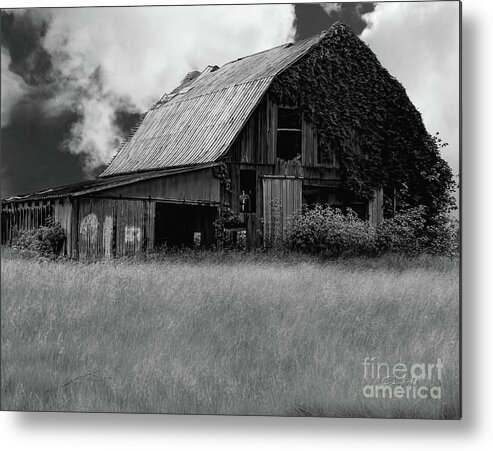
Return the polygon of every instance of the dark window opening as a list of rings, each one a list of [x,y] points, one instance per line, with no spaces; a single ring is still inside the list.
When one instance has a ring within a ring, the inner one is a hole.
[[[307,186],[303,190],[303,203],[310,209],[314,208],[317,205],[330,205],[331,208],[341,210],[342,214],[347,214],[350,207],[361,220],[368,220],[368,216],[367,207],[368,203],[362,200],[349,191],[338,188]]]
[[[302,119],[301,112],[296,109],[278,107],[277,140],[277,157],[284,160],[291,160],[301,155],[302,129]]]
[[[214,207],[197,206],[156,202],[154,236],[154,243],[156,248],[165,247],[171,248],[176,247],[187,247],[191,248],[201,246],[209,247],[212,243],[214,234],[214,223],[216,212]]]
[[[239,197],[240,207],[239,211],[242,213],[254,213],[256,210],[256,187],[257,179],[255,170],[240,170],[240,193]]]

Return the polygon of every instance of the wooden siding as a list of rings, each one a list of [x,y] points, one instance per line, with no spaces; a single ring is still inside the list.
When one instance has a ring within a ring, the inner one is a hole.
[[[276,241],[283,237],[288,227],[290,217],[301,208],[302,202],[302,179],[293,177],[273,177],[265,176],[263,179],[263,208],[264,230],[264,239],[267,244],[276,244]]]
[[[373,200],[368,202],[368,219],[371,224],[375,226],[383,220],[383,188],[375,191]]]
[[[47,218],[53,216],[53,202],[47,201],[32,201],[28,202],[15,202],[2,203],[1,222],[1,244],[10,244],[15,237],[15,230],[25,231],[35,229],[45,224]]]
[[[266,95],[243,128],[241,132],[231,148],[229,154],[232,162],[239,163],[270,164],[274,164],[274,157],[276,121],[276,111],[275,106]]]
[[[82,198],[79,200],[78,229],[79,259],[90,261],[105,257],[121,256],[138,254],[153,247],[153,238],[154,207],[150,201],[94,198]]]
[[[313,124],[304,120],[302,122],[302,166],[309,167],[318,166],[317,155],[317,140],[313,125]]]
[[[232,146],[229,154],[230,162],[235,163],[267,165],[275,165],[280,167],[283,172],[283,165],[279,163],[276,150],[277,146],[277,106],[272,100],[267,94],[251,116]],[[302,119],[302,158],[301,163],[304,168],[315,167],[321,166],[317,160],[317,139],[313,124]]]
[[[211,246],[214,239],[214,221],[217,217],[218,205],[185,205],[172,202],[160,202],[147,199],[134,199],[111,197],[86,196],[78,198],[63,198],[47,201],[3,203],[2,208],[2,244],[11,244],[15,236],[15,230],[33,230],[44,224],[47,217],[52,216],[61,223],[66,235],[63,251],[65,255],[85,261],[93,261],[103,258],[110,258],[138,254],[155,249],[156,212],[156,204],[169,206],[170,215],[160,220],[166,222],[166,226],[175,230],[185,229],[190,231],[193,240],[193,232],[201,232],[202,245]],[[173,208],[186,209],[187,216],[175,217]]]
[[[66,199],[58,199],[54,201],[53,215],[55,219],[59,222],[64,230],[66,235],[66,239],[64,243],[63,252],[66,255],[72,255],[74,242],[73,237],[73,230],[71,226],[73,215],[73,204],[70,200],[65,198]]]
[[[206,169],[147,180],[141,181],[116,188],[105,190],[98,192],[98,196],[106,197],[111,196],[119,196],[127,198],[165,200],[187,200],[195,202],[220,202],[220,184],[219,180],[213,177],[211,167]]]

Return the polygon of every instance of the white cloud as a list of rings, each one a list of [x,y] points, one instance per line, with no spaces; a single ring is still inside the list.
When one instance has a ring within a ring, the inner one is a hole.
[[[98,65],[102,66],[108,84],[116,93],[129,96],[140,108],[145,108],[164,92],[173,89],[188,71],[201,70],[208,64],[223,64],[229,60],[285,42],[293,36],[294,8],[290,5],[237,5],[233,6],[203,6],[111,8],[60,9],[52,11],[54,18],[44,45],[54,54],[62,52],[70,55],[70,61],[63,61],[62,69],[67,73],[83,70],[80,76],[86,76]]]
[[[373,49],[383,66],[403,84],[411,100],[421,113],[427,130],[433,134],[437,131],[449,145],[443,149],[442,155],[450,164],[455,175],[459,171],[459,2],[425,2],[393,3],[377,3],[375,10],[363,16],[368,25],[360,37]]]
[[[339,3],[323,3],[321,4],[320,4],[326,13],[329,15],[333,12],[337,12],[341,10],[341,4]]]

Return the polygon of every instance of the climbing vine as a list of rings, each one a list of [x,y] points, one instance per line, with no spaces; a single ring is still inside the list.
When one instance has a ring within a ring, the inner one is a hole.
[[[425,205],[432,215],[454,208],[454,200],[451,193],[455,185],[450,167],[441,157],[437,140],[426,131],[420,114],[409,99],[403,86],[382,67],[375,55],[349,28],[341,24],[335,24],[322,38],[315,48],[294,65],[277,77],[270,90],[279,104],[296,105],[300,107],[305,117],[315,124],[319,145],[324,149],[333,148],[338,154],[341,164],[341,174],[344,186],[363,198],[370,199],[375,189],[383,186],[386,198],[384,204],[388,210],[392,204],[389,197],[396,193],[399,205],[404,206]]]
[[[212,173],[213,177],[219,180],[221,185],[224,189],[226,193],[231,193],[231,181],[229,173],[227,164],[224,162],[222,162],[218,165],[212,167]]]
[[[214,221],[215,236],[216,242],[221,243],[225,240],[226,228],[240,224],[241,220],[239,215],[235,214],[228,201],[224,201],[222,205],[220,217]],[[221,162],[220,164],[212,168],[212,173],[214,178],[218,179],[226,194],[231,194],[231,180],[227,164],[225,162]]]
[[[216,242],[220,243],[224,242],[226,234],[226,229],[229,227],[233,227],[240,224],[241,222],[239,214],[235,214],[228,201],[224,201],[220,217],[214,221],[215,236]]]

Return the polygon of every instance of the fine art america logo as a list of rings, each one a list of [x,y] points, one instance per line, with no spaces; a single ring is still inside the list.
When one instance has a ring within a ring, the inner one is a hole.
[[[437,359],[435,363],[415,363],[411,365],[407,365],[401,362],[393,364],[378,361],[373,357],[366,357],[363,362],[363,373],[365,384],[363,388],[363,394],[366,398],[405,399],[441,399],[441,383],[443,375],[443,366],[441,359]]]

